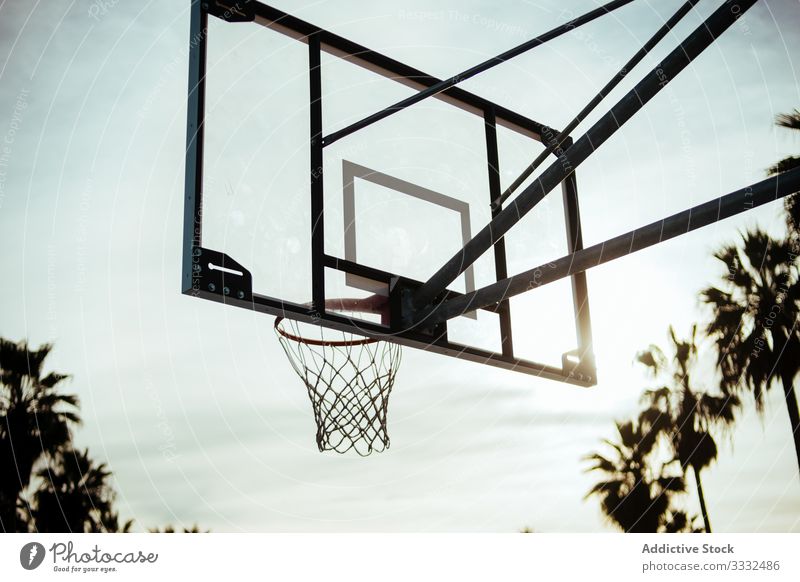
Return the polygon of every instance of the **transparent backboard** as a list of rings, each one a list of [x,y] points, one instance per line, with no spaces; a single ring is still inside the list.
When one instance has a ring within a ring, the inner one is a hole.
[[[543,149],[537,123],[458,89],[414,105],[323,148],[321,168],[313,165],[310,51],[307,28],[312,26],[256,2],[254,21],[228,22],[194,5],[193,28],[207,29],[193,55],[201,61],[194,93],[190,90],[187,190],[187,216],[200,223],[188,244],[204,255],[199,267],[184,264],[184,291],[199,296],[349,331],[353,331],[471,360],[584,385],[595,383],[591,371],[566,370],[564,353],[590,349],[586,296],[576,298],[574,281],[569,279],[491,308],[466,313],[447,322],[446,334],[433,337],[397,327],[381,316],[337,314],[335,308],[312,307],[315,285],[322,286],[325,299],[390,296],[394,277],[423,283],[492,219],[492,201]],[[380,54],[353,50],[353,44],[328,33],[321,37],[320,69],[323,136],[327,135],[418,91],[430,81],[419,75],[409,77],[410,68]],[[564,202],[568,194],[578,201],[574,191],[550,195],[497,245],[468,267],[447,289],[456,294],[466,293],[569,253],[576,246],[577,205],[571,218]],[[253,283],[243,297],[234,297],[225,281],[210,291],[205,281],[206,256],[216,256],[215,276],[230,277],[246,271]],[[311,199],[319,187],[323,212],[313,217]],[[187,284],[187,268],[201,281],[202,285]],[[317,231],[323,231],[321,255],[313,240]],[[323,265],[322,284],[314,270]],[[192,134],[192,116],[201,130]],[[191,104],[200,97],[199,113]]]

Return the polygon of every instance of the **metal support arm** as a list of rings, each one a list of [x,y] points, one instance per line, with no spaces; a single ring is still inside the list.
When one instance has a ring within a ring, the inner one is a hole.
[[[373,114],[327,136],[323,140],[323,145],[327,146],[355,132],[389,116],[427,98],[433,96],[493,67],[558,37],[601,16],[610,13],[634,0],[614,0],[587,13],[502,53],[447,79],[441,81],[393,105]]]
[[[600,119],[536,180],[495,217],[418,290],[413,299],[414,306],[421,311],[429,307],[448,285],[502,237],[556,186],[560,183],[660,91],[758,0],[728,0],[696,29],[654,69]]]
[[[553,140],[549,145],[514,181],[493,203],[494,207],[498,207],[510,197],[539,166],[545,161],[552,151],[558,156],[558,149],[569,135],[595,108],[627,75],[680,21],[694,6],[700,0],[688,0],[653,35],[612,78]]]
[[[733,216],[800,191],[800,168],[797,168],[647,225],[540,266],[469,293],[446,301],[422,314],[422,318],[429,324],[447,320],[473,310],[493,305],[508,298],[627,255]]]

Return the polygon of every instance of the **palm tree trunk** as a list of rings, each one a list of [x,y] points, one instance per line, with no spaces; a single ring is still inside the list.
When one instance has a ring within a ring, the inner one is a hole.
[[[693,471],[695,478],[697,490],[706,534],[712,532],[708,513],[705,501],[699,470],[695,467],[693,467]]]
[[[798,464],[798,469],[800,472],[800,413],[798,410],[798,404],[792,381],[793,381],[793,374],[783,374],[781,378],[785,394],[787,409],[791,425],[793,437]]]

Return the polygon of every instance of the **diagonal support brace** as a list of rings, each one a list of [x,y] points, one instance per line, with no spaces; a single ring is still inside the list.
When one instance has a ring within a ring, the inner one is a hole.
[[[561,182],[606,141],[636,113],[709,46],[758,0],[728,0],[686,38],[683,43],[672,52],[599,120],[535,181],[496,216],[418,290],[414,297],[413,304],[419,311],[429,307],[445,288],[501,238],[556,186]]]
[[[563,257],[556,260],[453,299],[448,299],[420,314],[420,319],[431,325],[448,320],[463,313],[492,305],[514,296],[633,253],[700,228],[796,193],[800,192],[800,167],[723,196]]]

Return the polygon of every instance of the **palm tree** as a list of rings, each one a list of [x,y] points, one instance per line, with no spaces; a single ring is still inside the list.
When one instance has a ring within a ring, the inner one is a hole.
[[[753,393],[757,409],[762,412],[765,391],[780,382],[783,389],[800,470],[800,418],[793,382],[800,369],[800,331],[797,326],[800,313],[800,283],[798,279],[798,258],[789,240],[777,240],[757,229],[743,234],[739,244],[725,245],[714,256],[726,265],[727,271],[718,287],[709,287],[702,292],[701,297],[713,310],[713,318],[707,327],[707,332],[716,342],[723,389],[730,394],[745,388]]]
[[[775,124],[780,127],[792,130],[796,130],[800,131],[800,110],[794,109],[791,113],[777,114]],[[769,175],[772,175],[784,172],[800,166],[800,157],[789,156],[769,167],[767,171]]]
[[[787,218],[787,225],[789,232],[789,238],[797,243],[800,236],[800,196],[795,194],[785,198],[785,206]],[[794,109],[791,113],[777,114],[775,124],[780,127],[792,130],[800,131],[800,110]],[[800,166],[800,156],[788,156],[767,169],[768,175],[775,175],[795,168]]]
[[[36,473],[42,484],[34,495],[34,501],[31,513],[35,529],[39,532],[50,532],[92,533],[101,532],[128,532],[133,521],[128,522],[120,527],[118,515],[113,508],[115,493],[110,482],[111,474],[104,463],[96,464],[89,456],[88,451],[67,450],[62,452],[55,458],[55,462],[46,466]]]
[[[586,458],[594,463],[588,470],[604,472],[607,477],[593,486],[586,497],[595,495],[600,498],[602,510],[610,521],[627,533],[652,533],[660,531],[674,531],[677,526],[685,527],[688,521],[683,513],[679,515],[671,511],[671,495],[685,490],[683,478],[679,475],[673,476],[667,475],[663,465],[657,473],[653,471],[648,459],[658,434],[645,430],[635,421],[616,424],[619,438],[618,442],[604,441],[615,453],[611,458],[595,453]],[[684,522],[675,522],[676,517]]]
[[[43,376],[44,363],[52,348],[51,344],[42,345],[38,350],[30,350],[26,342],[16,343],[0,338],[0,475],[0,527],[7,532],[25,530],[18,506],[22,505],[21,493],[28,486],[35,465],[43,456],[56,454],[70,441],[70,426],[81,423],[77,412],[78,400],[76,396],[58,393],[60,386],[69,376],[53,372]]]
[[[669,327],[670,353],[669,357],[658,347],[653,345],[637,355],[638,362],[646,366],[654,378],[664,377],[666,384],[658,388],[646,391],[643,398],[646,409],[640,414],[640,423],[644,429],[664,435],[675,459],[679,461],[685,477],[690,466],[694,475],[700,506],[706,532],[711,534],[711,526],[699,471],[710,465],[717,457],[717,445],[711,433],[712,428],[730,426],[735,418],[735,411],[740,402],[734,394],[712,395],[693,386],[691,374],[697,361],[697,326],[693,325],[689,339],[683,340],[678,339],[673,328]]]

